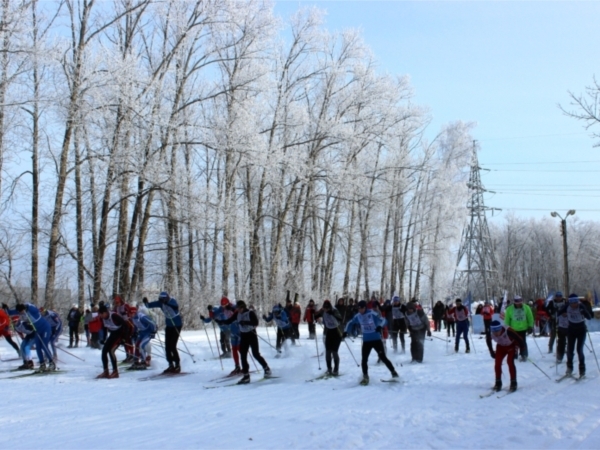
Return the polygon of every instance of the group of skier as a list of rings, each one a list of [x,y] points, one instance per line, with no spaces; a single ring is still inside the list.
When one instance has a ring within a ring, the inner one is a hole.
[[[405,348],[404,334],[409,333],[412,362],[423,363],[425,336],[432,336],[429,319],[416,299],[406,303],[396,296],[382,303],[374,299],[346,305],[344,299],[339,299],[335,306],[327,299],[319,309],[311,298],[305,310],[304,321],[308,323],[310,340],[316,338],[315,323],[322,324],[327,376],[338,376],[340,367],[339,348],[346,337],[362,335],[361,364],[364,385],[369,382],[368,359],[372,349],[394,378],[399,376],[386,354],[385,339],[391,334],[393,350],[398,352],[398,339],[403,353]],[[104,371],[97,378],[118,378],[119,374],[115,350],[123,344],[133,369],[146,369],[150,364],[150,341],[156,336],[157,327],[148,310],[159,307],[165,316],[164,350],[168,366],[162,374],[177,374],[181,372],[180,359],[177,345],[183,325],[177,301],[166,292],[161,292],[157,301],[150,302],[145,298],[137,308],[129,306],[116,295],[112,309],[103,303],[91,314],[91,321],[100,321],[108,334],[104,339],[101,356]],[[62,321],[55,312],[26,303],[10,309],[4,303],[0,315],[0,332],[23,359],[22,369],[32,369],[31,350],[34,343],[42,371],[56,369],[56,343],[62,331]],[[506,357],[510,376],[510,391],[517,390],[517,372],[514,362],[520,354],[520,361],[528,361],[527,335],[533,332],[534,316],[529,306],[517,294],[503,312],[504,323],[493,319],[495,309],[488,300],[478,311],[483,317],[487,345],[495,364],[495,391],[502,388],[502,364]],[[267,378],[272,372],[260,352],[256,328],[259,323],[257,313],[242,300],[233,304],[223,296],[219,306],[208,306],[208,317],[200,316],[204,323],[214,322],[219,328],[222,357],[232,356],[235,366],[230,375],[241,375],[240,384],[250,383],[249,351],[262,367]],[[585,358],[583,350],[587,331],[585,320],[592,318],[591,305],[572,293],[567,300],[558,291],[545,307],[548,314],[547,326],[550,330],[549,353],[556,342],[556,364],[560,363],[567,353],[567,376],[572,375],[575,350],[579,359],[579,377],[585,376]],[[277,303],[269,313],[262,316],[264,322],[277,324],[276,349],[279,353],[288,338],[294,344],[299,335],[296,325],[301,315],[297,297],[292,305],[288,295],[285,307]],[[456,325],[454,350],[458,353],[461,338],[465,340],[466,353],[470,352],[468,334],[470,326],[470,310],[457,298],[453,305],[442,306],[449,337],[451,323]],[[69,314],[70,346],[77,346],[78,334],[73,332],[72,319],[79,321],[73,307]],[[440,309],[436,303],[432,312],[435,331],[441,331]],[[11,338],[10,329],[17,331],[23,338],[20,348]],[[12,324],[10,316],[17,316],[18,320]]]

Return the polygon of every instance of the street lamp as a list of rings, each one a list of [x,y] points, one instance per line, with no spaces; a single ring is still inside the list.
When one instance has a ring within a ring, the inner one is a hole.
[[[564,295],[567,296],[569,295],[569,279],[568,262],[567,231],[566,220],[569,215],[573,215],[577,212],[571,208],[566,214],[564,218],[556,212],[551,212],[551,216],[555,218],[559,217],[561,221],[561,234],[563,238],[563,257],[564,279]]]

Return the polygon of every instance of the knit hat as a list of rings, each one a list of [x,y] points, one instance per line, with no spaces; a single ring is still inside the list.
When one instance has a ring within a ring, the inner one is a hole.
[[[359,309],[362,308],[366,308],[367,304],[368,303],[364,300],[362,300],[358,302],[358,305],[357,303]]]
[[[518,295],[515,295],[513,300],[514,300],[515,303],[522,303],[523,301],[522,297]]]
[[[159,300],[169,300],[169,296],[168,292],[164,291],[159,294]]]
[[[239,299],[236,303],[236,307],[241,309],[242,308],[246,308],[246,303],[244,301],[240,300]]]
[[[577,294],[573,293],[569,295],[568,303],[578,303],[579,301],[579,296]]]
[[[490,329],[492,332],[496,332],[501,330],[503,327],[500,321],[496,320],[493,320],[490,325]]]
[[[561,291],[557,291],[554,295],[554,297],[563,297],[563,293]]]
[[[226,297],[222,297],[220,301],[220,304],[223,306],[228,305],[230,303],[228,298]]]
[[[458,298],[454,301],[457,303],[462,303],[462,300],[459,298]]]

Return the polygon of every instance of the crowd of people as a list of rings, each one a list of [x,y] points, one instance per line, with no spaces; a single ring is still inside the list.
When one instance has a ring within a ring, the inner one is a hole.
[[[466,354],[470,352],[471,310],[460,298],[445,304],[439,300],[431,309],[431,320],[416,298],[406,303],[398,295],[387,301],[373,297],[368,301],[339,298],[334,304],[326,299],[320,307],[310,298],[303,315],[297,296],[292,303],[289,293],[284,304],[275,304],[262,318],[266,324],[273,324],[276,329],[275,351],[280,353],[287,339],[293,346],[300,337],[300,322],[308,325],[308,339],[316,339],[316,325],[322,326],[327,376],[338,376],[340,367],[339,346],[348,337],[362,337],[361,364],[364,385],[369,382],[368,359],[372,349],[394,378],[399,376],[387,356],[387,344],[391,337],[391,351],[405,353],[405,334],[410,338],[411,363],[423,363],[425,338],[445,329],[446,340],[454,339],[454,351],[458,353],[463,340]],[[548,336],[548,352],[552,353],[556,343],[556,363],[560,364],[566,355],[567,376],[573,375],[574,353],[578,355],[579,377],[585,376],[585,356],[583,351],[587,330],[585,321],[592,318],[591,301],[574,294],[565,299],[560,291],[552,297],[526,303],[519,294],[503,302],[485,301],[477,306],[474,314],[482,316],[487,347],[495,362],[496,390],[502,389],[501,367],[506,357],[509,368],[511,390],[517,390],[516,358],[523,362],[528,360],[527,338],[537,327],[539,335]],[[129,305],[116,295],[111,306],[102,302],[83,313],[75,304],[65,317],[69,332],[69,348],[79,347],[79,325],[84,327],[87,346],[100,349],[103,369],[97,378],[119,378],[119,369],[115,351],[122,345],[131,370],[144,370],[151,365],[151,341],[159,330],[148,310],[156,308],[161,310],[165,318],[164,349],[168,365],[163,374],[177,374],[181,372],[180,358],[177,346],[183,324],[177,301],[165,291],[160,293],[156,301],[151,302],[146,298],[136,307]],[[30,350],[35,345],[40,371],[56,370],[57,342],[63,330],[63,321],[56,312],[25,303],[11,309],[4,303],[0,312],[0,333],[15,350],[24,363],[19,369],[34,369]],[[259,316],[252,306],[243,301],[231,302],[224,295],[219,305],[209,306],[207,314],[199,316],[205,324],[214,323],[219,330],[220,358],[233,358],[234,368],[230,375],[241,375],[240,383],[250,383],[248,351],[262,367],[266,376],[270,376],[270,368],[260,353],[258,333]],[[20,346],[11,339],[14,332],[22,338]]]

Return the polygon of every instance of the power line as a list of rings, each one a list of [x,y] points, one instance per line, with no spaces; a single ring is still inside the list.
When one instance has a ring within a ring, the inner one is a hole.
[[[567,133],[553,134],[541,135],[519,136],[508,137],[492,138],[478,138],[477,141],[493,141],[506,140],[527,139],[531,139],[547,137],[570,136],[574,135],[578,135],[589,134],[588,132],[575,132],[573,133]]]
[[[488,163],[484,164],[485,166],[494,165],[529,165],[552,164],[567,164],[592,163],[596,163],[600,162],[600,160],[583,160],[579,161],[560,161],[538,162],[526,162],[492,163]]]

